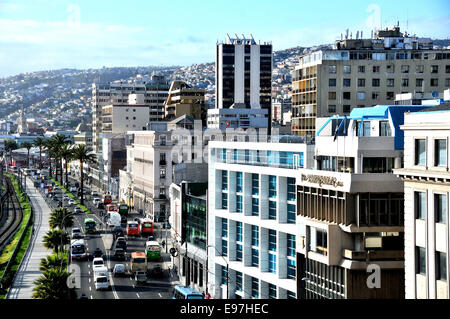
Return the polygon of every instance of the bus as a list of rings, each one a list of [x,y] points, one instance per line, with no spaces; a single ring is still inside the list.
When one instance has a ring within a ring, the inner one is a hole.
[[[71,241],[71,248],[70,252],[71,260],[83,260],[87,259],[87,255],[85,243],[84,239],[76,239]]]
[[[96,223],[94,219],[90,218],[86,218],[84,221],[84,232],[87,234],[92,233],[96,233]]]
[[[147,272],[147,261],[146,254],[143,252],[132,252],[130,256],[130,269],[132,273],[141,272]]]
[[[118,208],[117,204],[113,203],[111,203],[107,205],[106,208],[107,212],[119,212],[119,208]]]
[[[128,205],[127,205],[123,203],[119,205],[119,214],[125,216],[127,216],[129,211],[129,209]]]
[[[129,221],[127,222],[126,235],[129,236],[139,236],[139,225],[137,222],[133,221]]]
[[[192,287],[189,287],[178,285],[176,286],[175,286],[173,295],[172,299],[204,299],[203,295]]]
[[[160,244],[156,241],[147,241],[146,244],[146,248],[145,250],[146,256],[148,260],[152,260],[159,261],[161,257],[161,248]]]
[[[104,195],[103,196],[103,201],[102,199],[103,204],[110,204],[112,201],[112,195],[106,194]]]
[[[154,233],[154,226],[152,221],[148,218],[142,218],[144,219],[140,219],[140,231],[142,236],[152,234]]]

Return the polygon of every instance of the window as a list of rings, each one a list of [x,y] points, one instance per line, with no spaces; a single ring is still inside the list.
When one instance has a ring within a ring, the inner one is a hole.
[[[287,278],[290,279],[295,279],[296,277],[296,261],[292,259],[288,259],[287,262]]]
[[[251,226],[252,232],[252,246],[258,246],[259,244],[259,227],[254,225]]]
[[[252,277],[251,282],[251,287],[252,297],[257,298],[259,297],[259,282],[258,278],[256,278]]]
[[[252,252],[251,261],[252,261],[251,266],[256,267],[260,266],[259,265],[259,253],[258,249],[252,248]]]
[[[295,205],[291,204],[288,204],[287,207],[287,223],[295,224],[296,222],[296,214]]]
[[[350,87],[351,85],[351,79],[345,79],[344,77],[343,82],[343,86],[346,87]]]
[[[380,66],[373,66],[373,73],[379,73],[380,71]]]
[[[236,172],[236,192],[242,192],[242,172]]]
[[[229,194],[225,193],[222,193],[222,209],[227,209],[228,207],[228,197],[227,195]]]
[[[242,291],[243,282],[242,273],[237,271],[236,272],[236,290],[238,291]]]
[[[380,136],[392,136],[391,132],[391,128],[388,121],[380,121]]]
[[[416,81],[416,87],[422,87],[424,82],[425,81],[421,78],[417,78]]]
[[[365,79],[358,79],[358,87],[365,87]]]
[[[269,293],[269,299],[277,299],[277,290],[275,285],[269,283],[269,289],[268,287]]]
[[[236,261],[242,261],[242,245],[240,244],[236,244]]]
[[[438,65],[432,65],[431,68],[431,73],[438,73]]]
[[[431,78],[430,81],[430,86],[433,86],[434,87],[438,86],[438,79],[436,78]]]
[[[446,65],[446,73],[450,73],[450,65]]]
[[[388,78],[386,83],[387,87],[394,87],[394,79]]]
[[[386,99],[389,100],[394,100],[394,92],[386,92]]]
[[[450,87],[450,78],[446,78],[445,81],[445,85],[446,87]]]
[[[380,85],[380,79],[372,79],[372,86],[375,87],[379,87]]]
[[[224,239],[222,239],[222,256],[227,257],[228,255],[228,241]]]
[[[426,275],[426,249],[421,247],[417,247],[416,245],[416,273],[419,274]]]
[[[343,112],[345,113],[349,113],[350,111],[350,105],[343,105]]]
[[[336,85],[336,79],[334,78],[330,78],[329,81],[329,86],[331,87],[335,87]]]
[[[344,65],[343,68],[343,73],[346,74],[350,74],[351,72],[351,66],[347,65]]]
[[[416,65],[416,73],[422,74],[423,72],[424,74],[424,65]]]
[[[447,196],[444,194],[434,194],[434,202],[435,218],[437,223],[446,223],[447,205]]]
[[[426,163],[426,143],[425,139],[416,139],[415,142],[415,165],[425,165]]]
[[[269,253],[268,256],[269,272],[274,273],[275,275],[276,271],[276,254]]]
[[[272,198],[276,198],[277,194],[277,187],[276,183],[277,179],[276,176],[269,175],[269,197]]]
[[[228,236],[228,220],[224,218],[222,218],[222,236],[223,238],[227,238]]]
[[[296,197],[295,184],[295,178],[289,177],[287,179],[287,199],[291,201],[295,201]]]
[[[228,282],[228,275],[227,268],[224,266],[222,266],[221,277],[221,284],[227,284]]]
[[[328,92],[328,99],[331,100],[336,100],[336,92]]]
[[[287,291],[287,299],[296,299],[296,295],[295,292]]]
[[[365,73],[365,66],[358,66],[358,73]]]
[[[402,65],[401,68],[401,73],[409,73],[409,65]]]
[[[243,204],[242,203],[242,196],[240,195],[236,195],[236,211],[237,213],[241,213],[242,211]]]
[[[276,201],[269,201],[269,214],[268,218],[272,220],[275,220],[276,218]]]
[[[165,168],[160,168],[160,178],[165,178],[166,174],[166,172]]]
[[[290,257],[296,257],[296,236],[291,234],[287,234],[287,256]]]
[[[407,78],[403,78],[402,81],[402,87],[408,87],[409,85],[409,79]]]
[[[415,197],[414,201],[415,201],[414,205],[415,209],[415,218],[425,220],[426,212],[426,193],[424,192],[414,192],[414,197]]]
[[[346,100],[350,100],[351,98],[351,92],[343,92],[343,99]]]
[[[365,100],[366,98],[366,93],[364,92],[357,92],[357,99],[360,100]]]
[[[316,229],[316,248],[315,252],[325,255],[327,255],[327,234],[326,230]]]
[[[336,74],[336,65],[329,65],[329,73],[332,74]]]
[[[390,64],[386,66],[386,69],[387,73],[394,73],[395,67],[393,64]]]
[[[446,166],[447,162],[447,141],[444,139],[436,139],[434,145],[435,143],[435,166]]]
[[[336,105],[328,105],[328,112],[331,113],[335,113],[336,111]]]
[[[372,92],[372,99],[374,100],[378,100],[379,98],[380,93],[378,92]]]
[[[269,243],[268,247],[269,251],[276,251],[276,243],[277,237],[276,230],[270,229],[269,230]]]
[[[259,214],[259,199],[257,198],[252,198],[252,216],[258,216]]]
[[[259,193],[259,175],[257,174],[252,174],[252,195],[258,195]]]
[[[447,279],[447,260],[446,253],[436,251],[436,279],[446,281]]]
[[[371,131],[370,121],[363,121],[363,135],[361,136],[370,136],[370,129]]]

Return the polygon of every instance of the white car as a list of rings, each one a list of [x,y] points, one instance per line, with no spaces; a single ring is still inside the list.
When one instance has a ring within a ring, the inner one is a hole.
[[[105,267],[105,266],[103,258],[99,257],[97,257],[93,259],[93,269],[95,269],[99,267]]]
[[[92,191],[91,193],[91,197],[92,196],[98,197],[99,195],[97,191]]]
[[[125,265],[123,264],[115,264],[114,268],[113,269],[113,275],[114,277],[118,276],[122,276],[125,275]]]
[[[77,227],[72,229],[72,238],[76,239],[81,238],[83,238],[83,236],[80,228]]]
[[[79,214],[77,213],[82,213],[83,212],[81,208],[78,206],[77,205],[74,209],[74,213]]]
[[[110,287],[109,279],[109,275],[107,267],[102,266],[94,268],[93,273],[94,271],[94,283],[96,290],[107,289],[111,288]]]
[[[101,199],[97,197],[96,197],[94,198],[93,199],[93,204],[96,205],[101,201]]]
[[[68,205],[75,205],[75,200],[74,199],[70,199],[68,202]]]
[[[70,192],[76,192],[77,190],[78,189],[74,186],[71,186],[69,189]]]

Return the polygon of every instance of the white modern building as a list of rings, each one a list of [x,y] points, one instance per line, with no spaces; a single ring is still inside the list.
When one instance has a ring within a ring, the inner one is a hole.
[[[279,299],[296,298],[297,291],[296,270],[296,241],[299,227],[296,222],[295,170],[312,165],[313,145],[290,143],[225,142],[211,141],[209,145],[208,212],[208,292],[215,298],[231,299],[240,298],[275,298]]]
[[[268,115],[268,111],[265,109],[259,109],[237,108],[233,107],[229,108],[217,109],[208,109],[208,115],[207,124],[208,128],[224,130],[228,128],[236,129],[239,128],[245,129],[252,128],[267,128]]]
[[[406,114],[404,123],[401,127],[404,132],[405,140],[404,168],[396,169],[395,173],[404,180],[405,204],[405,298],[410,299],[449,299],[450,293],[448,280],[450,236],[449,221],[450,177],[449,169],[450,115],[450,104],[446,103],[419,112]]]

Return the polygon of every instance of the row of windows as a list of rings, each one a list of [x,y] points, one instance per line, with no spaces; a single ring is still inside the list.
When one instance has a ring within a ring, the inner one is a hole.
[[[436,280],[440,280],[447,281],[447,255],[446,253],[435,251],[435,268]],[[416,273],[418,274],[427,275],[427,262],[426,250],[425,248],[416,246]]]
[[[435,193],[433,196],[434,202],[434,210],[435,222],[440,223],[447,223],[447,194],[439,194]],[[414,192],[414,196],[415,218],[418,219],[425,220],[427,213],[427,192]]]
[[[404,74],[409,73],[412,68],[408,65],[401,65],[400,71]],[[421,74],[424,73],[425,67],[424,65],[416,65],[415,69],[415,73]],[[351,74],[352,70],[351,65],[343,65],[343,74]],[[433,74],[439,73],[439,65],[430,65],[430,73]],[[386,66],[386,73],[395,73],[395,65],[390,64]],[[329,74],[336,74],[337,70],[337,65],[329,65]],[[375,64],[372,68],[372,73],[380,73],[381,67]],[[358,73],[366,73],[366,66],[362,65],[357,67]],[[450,73],[450,65],[445,65],[445,73]]]
[[[447,140],[443,139],[434,139],[434,166],[447,166]],[[426,139],[415,139],[415,165],[426,165],[427,161],[427,155]]]
[[[415,87],[422,87],[424,83],[424,78],[415,78]],[[401,78],[401,87],[409,87],[410,82],[408,78]],[[389,78],[386,81],[386,87],[395,87],[395,79]],[[366,79],[361,79],[357,79],[357,87],[366,87]],[[344,77],[342,85],[344,87],[351,87],[351,79],[345,78]],[[436,78],[430,78],[430,86],[438,86],[440,81]],[[372,80],[372,87],[380,87],[380,79],[376,78]],[[336,78],[329,78],[329,87],[336,87]],[[445,78],[445,86],[449,86],[450,82],[450,78]]]

